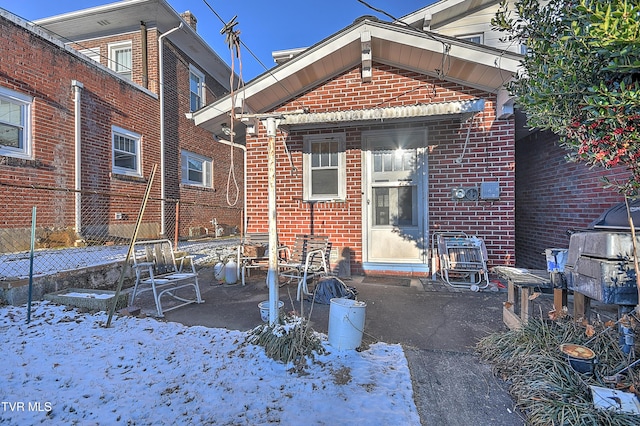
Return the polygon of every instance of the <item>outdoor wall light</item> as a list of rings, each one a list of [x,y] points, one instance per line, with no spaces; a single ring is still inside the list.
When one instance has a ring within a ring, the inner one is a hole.
[[[232,133],[231,128],[225,123],[224,122],[221,126],[222,132],[227,136],[231,136],[232,134],[233,133],[233,136],[235,136],[235,132],[233,132]]]

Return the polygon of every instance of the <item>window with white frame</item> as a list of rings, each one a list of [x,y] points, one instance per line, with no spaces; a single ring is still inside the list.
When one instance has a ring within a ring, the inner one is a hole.
[[[464,40],[472,42],[478,44],[482,44],[483,42],[483,35],[484,34],[481,33],[477,34],[471,34],[460,36],[457,38]]]
[[[110,68],[124,78],[130,80],[132,79],[132,44],[129,40],[128,42],[115,43],[109,45],[109,68]]]
[[[205,103],[205,77],[202,72],[192,65],[190,65],[190,111],[196,111],[203,107]]]
[[[0,87],[0,155],[24,158],[31,158],[32,153],[31,124],[31,106],[33,102],[33,98],[14,91],[12,90]]]
[[[141,169],[141,136],[133,132],[114,126],[112,126],[112,132],[113,160],[112,169],[114,173],[127,175],[142,176]]]
[[[185,184],[209,188],[213,188],[212,173],[212,160],[208,158],[183,150],[181,154],[181,164],[182,176],[181,181]]]
[[[101,48],[97,47],[95,48],[87,49],[83,49],[79,51],[81,53],[97,63],[100,63],[100,49]]]
[[[304,181],[303,198],[308,201],[337,200],[346,200],[346,164],[345,135],[341,133],[326,135],[313,135],[305,136],[303,140],[304,147],[303,166],[304,173],[303,177]]]

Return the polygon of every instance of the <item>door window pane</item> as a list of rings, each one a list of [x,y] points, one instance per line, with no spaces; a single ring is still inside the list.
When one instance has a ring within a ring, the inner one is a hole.
[[[397,188],[398,194],[398,215],[397,224],[403,226],[409,226],[414,225],[413,216],[413,204],[414,206],[413,192],[414,186],[408,186],[406,187],[401,187]]]
[[[374,226],[388,225],[390,224],[389,211],[389,188],[373,188],[374,200]]]
[[[399,226],[417,226],[417,186],[410,186],[388,187],[373,187],[373,222],[374,226],[394,225]]]

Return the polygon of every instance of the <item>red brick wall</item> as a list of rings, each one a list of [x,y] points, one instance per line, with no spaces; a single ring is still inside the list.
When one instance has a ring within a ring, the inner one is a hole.
[[[410,105],[421,103],[456,101],[477,98],[486,99],[485,111],[475,118],[464,160],[460,165],[454,161],[462,152],[467,132],[466,123],[461,123],[459,119],[433,119],[423,122],[398,123],[394,122],[329,130],[309,131],[292,131],[286,142],[293,162],[292,168],[285,151],[282,134],[277,137],[278,228],[281,241],[290,244],[297,233],[322,232],[328,234],[334,246],[351,248],[351,272],[362,273],[361,158],[361,135],[363,131],[375,129],[426,127],[428,132],[429,195],[428,199],[429,231],[462,231],[485,238],[491,265],[515,263],[514,185],[514,120],[496,120],[493,95],[412,72],[376,64],[372,84],[361,83],[359,68],[348,71],[281,106],[277,111],[294,111],[304,107],[314,112]],[[302,203],[302,137],[309,133],[327,133],[332,131],[346,133],[346,151],[348,176],[347,201],[343,203]],[[249,232],[263,232],[267,230],[267,140],[264,126],[259,125],[259,136],[247,139],[249,172],[247,186]],[[489,180],[501,182],[501,197],[499,201],[457,202],[451,201],[451,188],[455,186],[474,186]]]
[[[186,118],[185,114],[190,112],[190,91],[189,64],[197,66],[190,57],[164,38],[164,65],[165,145],[165,196],[169,203],[167,207],[167,234],[172,237],[175,231],[173,220],[175,216],[175,201],[180,200],[180,226],[179,235],[185,237],[190,236],[190,229],[198,228],[207,229],[212,233],[214,228],[211,222],[215,218],[227,231],[241,227],[241,212],[243,205],[244,165],[243,150],[235,149],[232,156],[230,147],[214,142],[211,133],[194,125],[193,121]],[[140,31],[83,41],[73,46],[78,49],[99,48],[102,55],[101,63],[108,67],[108,44],[131,40],[133,59],[132,80],[138,84],[143,84],[141,40],[141,32]],[[213,189],[181,184],[181,149],[183,149],[213,160]],[[160,79],[158,61],[158,30],[150,27],[147,32],[148,66],[149,70],[148,87],[157,93]],[[206,102],[210,103],[227,92],[225,88],[203,69],[197,68],[205,74]],[[232,177],[229,187],[229,203],[227,199],[227,183],[232,162],[236,182]]]
[[[236,148],[232,150],[230,146],[215,141],[213,136],[209,131],[195,125],[185,114],[190,112],[190,92],[189,65],[191,61],[186,54],[167,41],[164,52],[165,110],[167,120],[165,120],[166,144],[165,153],[167,165],[166,169],[167,197],[181,200],[180,223],[180,236],[189,236],[189,228],[208,228],[212,234],[214,227],[212,222],[215,218],[227,233],[234,228],[240,230],[242,225],[242,211],[244,203],[244,150]],[[213,160],[213,188],[204,188],[180,183],[181,179],[180,154],[183,149]],[[226,89],[205,72],[206,89],[205,102],[211,103],[224,94]],[[234,171],[229,178],[231,167]],[[203,73],[204,69],[198,68]]]
[[[111,126],[115,125],[139,133],[142,137],[143,175],[148,176],[154,163],[159,162],[158,102],[155,96],[130,85],[68,52],[60,46],[46,40],[0,17],[0,37],[2,56],[0,63],[0,86],[34,97],[32,112],[33,160],[19,160],[9,157],[0,157],[0,181],[8,183],[74,189],[74,97],[71,81],[76,80],[85,85],[82,94],[82,183],[84,190],[115,192],[141,196],[146,188],[146,179],[123,178],[111,174]],[[73,197],[32,198],[33,191],[0,186],[0,198],[6,200],[10,192],[14,198],[19,191],[25,193],[18,203],[10,205],[1,202],[0,216],[13,218],[10,226],[21,227],[29,226],[32,205],[38,205],[38,226],[73,227]],[[116,207],[135,221],[139,203],[128,203]],[[105,218],[113,217],[111,205],[105,207]],[[156,186],[151,196],[159,196],[159,190]]]
[[[537,132],[525,139],[518,141],[516,155],[516,250],[519,267],[546,269],[546,260],[544,253],[546,248],[567,248],[569,243],[568,230],[585,228],[611,206],[625,200],[614,191],[603,187],[601,177],[626,179],[627,174],[624,169],[606,170],[599,168],[590,169],[583,163],[570,163],[565,159],[568,152],[559,146],[557,137],[549,132]]]

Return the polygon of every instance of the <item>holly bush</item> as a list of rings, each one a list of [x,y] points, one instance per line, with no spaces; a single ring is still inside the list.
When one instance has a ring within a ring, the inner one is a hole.
[[[507,40],[525,45],[528,50],[522,61],[522,70],[506,87],[517,99],[517,104],[526,114],[530,127],[551,130],[561,137],[561,143],[570,150],[569,159],[607,168],[623,165],[629,172],[628,180],[623,182],[606,182],[626,196],[637,196],[640,189],[640,8],[636,1],[620,0],[553,0],[546,2],[535,0],[517,0],[511,5],[505,0],[492,22],[494,28],[504,33]]]

